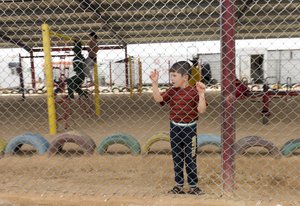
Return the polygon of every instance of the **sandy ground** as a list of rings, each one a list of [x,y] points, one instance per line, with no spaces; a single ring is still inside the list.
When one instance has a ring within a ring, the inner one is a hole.
[[[168,195],[167,191],[174,185],[172,162],[168,143],[161,142],[152,146],[150,155],[133,156],[125,146],[119,145],[110,146],[106,155],[95,154],[88,157],[82,155],[82,150],[74,144],[67,144],[64,149],[66,153],[50,157],[46,154],[41,156],[37,155],[33,148],[29,146],[22,148],[24,153],[12,156],[6,156],[0,159],[0,205],[80,205],[84,202],[88,205],[258,205],[300,205],[300,185],[299,181],[300,161],[298,154],[291,157],[273,158],[263,149],[257,148],[251,149],[243,156],[236,156],[236,188],[233,195],[223,194],[220,150],[212,146],[203,147],[198,156],[198,163],[199,185],[206,193],[203,197],[195,197],[188,195]],[[168,131],[168,109],[154,104],[150,94],[136,95],[130,98],[127,94],[106,94],[101,96],[101,114],[98,118],[93,112],[93,99],[86,100],[79,105],[75,102],[70,105],[74,109],[69,120],[70,126],[67,130],[76,130],[86,133],[94,139],[97,145],[108,135],[122,132],[134,136],[139,142],[143,146],[148,138],[155,134]],[[272,114],[269,124],[262,126],[260,111],[263,105],[257,100],[244,99],[237,102],[237,108],[236,139],[251,135],[260,136],[271,141],[279,148],[287,141],[300,136],[299,119],[300,108],[299,104],[300,96],[287,101],[280,98],[274,98],[270,105]],[[47,111],[46,97],[42,95],[31,95],[23,102],[19,96],[3,95],[0,98],[0,109],[1,121],[0,132],[1,138],[8,140],[15,136],[28,132],[39,132],[51,142],[55,137],[48,134]],[[220,135],[220,97],[218,92],[208,92],[207,97],[209,105],[208,111],[198,122],[198,133],[211,133]],[[59,133],[66,131],[60,122],[59,127]],[[61,114],[60,106],[57,114]]]
[[[257,205],[262,206],[293,205],[297,205],[297,203],[293,201],[295,203],[288,203],[271,200],[264,201],[260,200],[254,201],[250,201],[234,200],[227,198],[223,198],[205,199],[186,196],[172,197],[173,196],[147,197],[143,197],[139,198],[135,197],[126,198],[118,196],[114,196],[110,198],[104,197],[80,197],[67,195],[65,196],[62,195],[58,197],[56,196],[51,196],[43,197],[31,195],[27,195],[23,196],[17,195],[0,194],[0,205],[3,206],[35,205],[52,206],[50,205],[73,206],[79,206],[83,205],[96,206],[102,205],[111,206],[173,206],[195,206],[193,205],[202,206],[250,206]]]

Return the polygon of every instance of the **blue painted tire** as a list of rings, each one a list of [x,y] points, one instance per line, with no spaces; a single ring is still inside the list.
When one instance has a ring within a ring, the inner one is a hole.
[[[211,134],[198,134],[197,137],[197,148],[200,148],[207,145],[214,145],[220,148],[221,146],[221,137],[217,135]]]
[[[42,136],[38,134],[29,133],[25,133],[25,134],[17,136],[10,140],[7,145],[5,149],[5,154],[13,154],[17,152],[24,144],[28,144],[32,146],[37,150],[38,154],[42,155],[43,154],[48,150],[49,146],[49,142]]]
[[[133,137],[127,134],[114,134],[112,135],[107,137],[103,139],[99,145],[96,150],[99,154],[104,154],[109,146],[115,144],[121,144],[129,148],[132,153],[132,154],[137,155],[141,153],[141,147],[138,141]]]
[[[293,152],[300,148],[300,138],[296,139],[292,139],[285,143],[280,150],[282,154],[282,155],[286,156],[290,156],[294,153]]]

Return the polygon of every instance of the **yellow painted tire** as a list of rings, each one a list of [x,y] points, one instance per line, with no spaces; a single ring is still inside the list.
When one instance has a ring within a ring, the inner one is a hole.
[[[148,139],[143,148],[143,154],[148,154],[152,145],[157,142],[160,141],[165,141],[170,142],[170,137],[168,133],[159,133],[155,135],[154,135]]]
[[[4,139],[0,139],[0,154],[3,153],[4,153],[5,148],[7,144],[7,143]]]

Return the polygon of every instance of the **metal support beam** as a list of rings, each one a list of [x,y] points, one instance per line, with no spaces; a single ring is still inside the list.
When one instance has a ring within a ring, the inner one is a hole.
[[[249,9],[250,6],[252,6],[250,5],[254,3],[254,0],[246,0],[246,2],[242,4],[243,6],[238,10],[236,15],[237,17],[237,19],[239,19],[243,16],[247,9]]]
[[[128,57],[127,44],[125,47],[125,63],[124,61],[125,65],[125,78],[126,88],[130,87],[129,86],[129,76],[128,61]]]
[[[93,12],[98,18],[102,20],[102,22],[106,25],[104,25],[107,29],[107,30],[112,32],[116,37],[116,38],[120,41],[116,43],[120,45],[125,45],[127,44],[121,36],[117,34],[117,33],[108,22],[106,19],[104,19],[99,10],[102,7],[97,2],[91,3],[91,1],[89,0],[77,0],[77,1],[83,9],[87,9]]]
[[[29,52],[31,52],[32,48],[29,47],[23,43],[19,41],[16,41],[12,39],[6,35],[2,32],[0,30],[0,38],[7,42],[9,42],[22,48]]]
[[[126,47],[124,46],[98,46],[99,50],[108,50],[119,49],[123,49]],[[54,51],[62,52],[67,51],[72,51],[72,47],[52,47],[51,49],[52,53]],[[43,52],[43,48],[33,48],[32,51],[35,52]],[[88,47],[82,47],[82,50],[87,50]]]
[[[34,58],[33,51],[30,51],[30,56],[31,70],[32,85],[33,90],[34,89],[36,88],[35,70],[34,62]],[[20,57],[21,59],[21,56]]]
[[[234,186],[234,179],[235,173],[234,168],[234,150],[233,145],[235,141],[235,122],[236,124],[235,115],[235,109],[234,105],[235,97],[235,78],[236,80],[235,71],[235,36],[236,32],[235,23],[235,11],[234,0],[222,0],[221,3],[221,67],[221,90],[222,102],[221,125],[222,147],[222,168],[223,188],[225,192],[233,192]]]

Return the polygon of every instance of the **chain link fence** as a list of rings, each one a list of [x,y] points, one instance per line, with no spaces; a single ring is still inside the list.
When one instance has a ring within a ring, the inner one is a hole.
[[[293,0],[267,1],[176,1],[145,1],[53,0],[6,0],[1,2],[0,36],[2,40],[0,54],[1,73],[0,78],[0,149],[1,193],[21,194],[98,196],[107,197],[121,196],[132,197],[141,196],[158,197],[165,196],[175,184],[170,142],[169,105],[162,106],[154,101],[150,73],[155,69],[160,73],[158,84],[160,92],[165,92],[173,86],[168,71],[176,61],[189,61],[193,70],[194,82],[189,82],[192,86],[199,80],[206,84],[206,101],[208,105],[205,113],[199,115],[197,122],[197,165],[198,185],[205,193],[200,199],[216,199],[229,192],[235,194],[229,199],[270,201],[276,199],[295,205],[299,204],[299,162],[300,132],[299,125],[300,75],[298,67],[300,60],[299,22],[300,4]],[[78,73],[75,68],[87,68],[86,61],[90,54],[90,32],[96,32],[99,50],[92,73],[92,79]],[[82,93],[74,86],[75,98],[69,99],[70,78],[81,76],[78,85]],[[74,42],[82,43],[82,60],[74,50]],[[77,57],[81,60],[81,67],[74,63]],[[184,184],[184,190],[188,191],[188,184]]]

